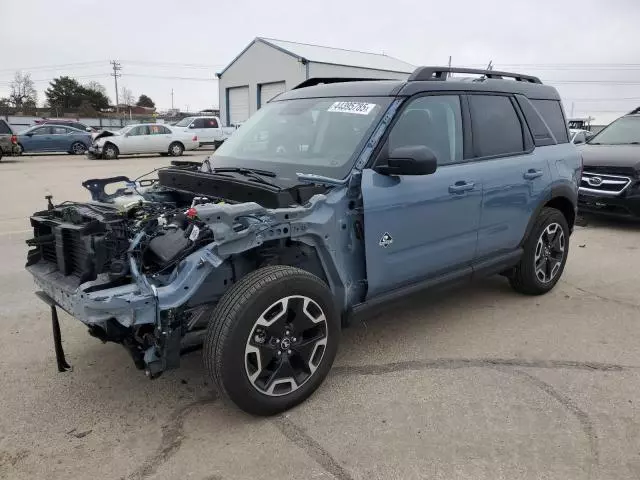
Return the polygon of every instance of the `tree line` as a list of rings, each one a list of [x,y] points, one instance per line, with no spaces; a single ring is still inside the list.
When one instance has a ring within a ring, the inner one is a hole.
[[[75,110],[83,114],[91,114],[103,111],[108,111],[113,108],[105,87],[95,80],[82,85],[77,79],[67,76],[60,76],[52,80],[44,93],[46,98],[43,106],[56,109],[60,112]],[[9,95],[0,99],[0,106],[11,107],[18,109],[34,109],[38,103],[38,93],[29,73],[16,72],[13,80],[9,86]],[[135,105],[143,107],[154,108],[155,104],[149,96],[141,94],[136,102],[131,90],[123,86],[120,91],[119,100],[121,104],[131,106]]]

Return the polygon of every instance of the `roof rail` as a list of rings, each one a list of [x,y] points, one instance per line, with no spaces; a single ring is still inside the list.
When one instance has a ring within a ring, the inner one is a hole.
[[[425,66],[417,68],[409,77],[408,81],[446,80],[451,73],[457,73],[478,74],[490,79],[502,79],[505,77],[512,78],[517,81],[542,84],[541,80],[537,77],[528,75],[491,70],[472,69],[468,68],[448,67]]]
[[[631,115],[640,114],[640,107],[638,107],[636,108],[627,114],[627,115]]]
[[[310,78],[297,85],[292,88],[292,90],[313,86],[322,84],[339,83],[343,82],[364,81],[393,80],[391,79],[369,78],[358,78],[336,77],[317,77],[315,78]]]

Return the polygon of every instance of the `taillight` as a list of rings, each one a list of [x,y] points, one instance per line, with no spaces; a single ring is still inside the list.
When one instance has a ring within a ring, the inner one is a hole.
[[[17,143],[17,137],[16,135],[12,135],[10,139],[12,144],[16,145]]]
[[[194,135],[193,139],[192,139],[194,142],[198,140],[198,137]]]

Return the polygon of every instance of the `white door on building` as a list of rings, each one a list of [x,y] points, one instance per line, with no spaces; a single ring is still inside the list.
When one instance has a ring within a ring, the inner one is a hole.
[[[231,126],[245,121],[249,118],[249,87],[235,87],[228,89],[228,102],[229,122]]]
[[[270,100],[281,93],[285,92],[285,82],[276,82],[272,83],[267,83],[259,85],[260,93],[260,108],[264,105]]]

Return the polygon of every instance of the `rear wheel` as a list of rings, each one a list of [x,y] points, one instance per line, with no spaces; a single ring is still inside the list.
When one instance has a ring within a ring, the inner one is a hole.
[[[102,155],[104,159],[111,160],[117,159],[119,154],[118,148],[114,145],[110,143],[107,143],[103,148]]]
[[[322,280],[306,271],[286,266],[270,266],[258,270],[244,277],[225,294],[213,312],[209,324],[204,346],[204,362],[209,374],[221,393],[246,412],[259,415],[271,415],[288,409],[302,402],[317,389],[329,372],[337,351],[340,332],[340,320],[331,293]]]
[[[168,150],[169,155],[174,156],[180,156],[182,155],[184,151],[184,147],[181,143],[177,142],[173,142],[169,147],[169,152]]]
[[[74,142],[71,146],[70,153],[77,155],[81,155],[86,153],[87,149],[86,145],[85,145],[81,142]]]
[[[559,280],[564,270],[569,250],[569,228],[565,217],[561,212],[553,208],[544,208],[541,212],[525,242],[523,254],[519,264],[515,268],[509,278],[511,286],[518,292],[531,295],[538,295],[543,294],[551,290]]]
[[[15,148],[14,153],[14,155],[19,156],[23,154],[24,150],[23,146],[22,145],[18,143]]]

